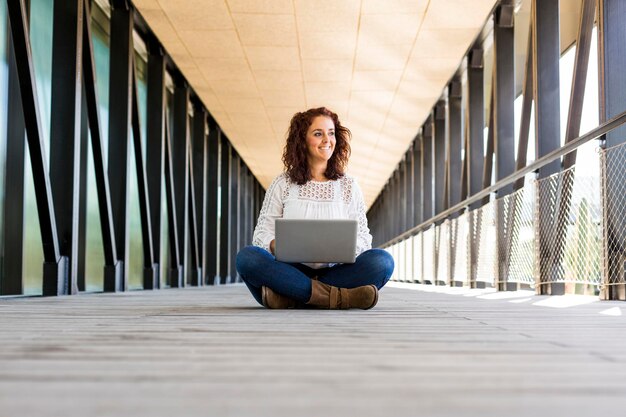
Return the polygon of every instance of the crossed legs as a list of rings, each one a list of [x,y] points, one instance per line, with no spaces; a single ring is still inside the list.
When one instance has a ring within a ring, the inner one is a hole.
[[[236,261],[237,270],[255,299],[262,305],[262,286],[270,287],[274,291],[301,303],[306,303],[311,298],[311,277],[315,276],[322,283],[341,288],[354,288],[366,285],[374,285],[379,289],[385,285],[393,272],[394,264],[393,259],[386,251],[379,249],[371,249],[359,255],[354,264],[339,264],[328,268],[314,269],[301,264],[292,264],[276,261],[273,255],[261,248],[252,246],[247,246],[238,253]]]

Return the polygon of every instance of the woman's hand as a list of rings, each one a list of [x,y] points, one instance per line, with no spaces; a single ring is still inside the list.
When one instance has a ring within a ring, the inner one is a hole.
[[[275,239],[273,239],[270,243],[269,247],[270,249],[271,254],[274,255],[275,255]]]

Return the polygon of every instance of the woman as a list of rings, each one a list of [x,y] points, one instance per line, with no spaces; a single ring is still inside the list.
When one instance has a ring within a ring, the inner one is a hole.
[[[336,114],[322,107],[295,114],[291,120],[283,156],[285,171],[274,180],[267,191],[253,237],[253,246],[245,247],[237,254],[236,269],[256,300],[267,308],[278,308],[313,307],[331,309],[359,308],[364,309],[372,308],[378,301],[378,290],[386,284],[393,271],[393,259],[385,250],[371,249],[371,242],[362,194],[355,180],[344,173],[350,153],[350,131],[342,126]],[[276,218],[307,218],[316,219],[345,218],[358,220],[356,259],[355,264],[294,264],[277,261],[273,255],[275,247],[274,223]]]

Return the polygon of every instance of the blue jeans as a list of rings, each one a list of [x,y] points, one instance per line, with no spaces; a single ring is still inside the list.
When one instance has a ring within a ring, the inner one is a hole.
[[[394,267],[394,260],[389,253],[381,249],[371,249],[361,253],[353,264],[338,264],[331,267],[316,269],[297,263],[286,263],[277,261],[273,255],[264,249],[253,246],[246,246],[237,254],[236,267],[242,279],[256,300],[262,305],[261,287],[266,286],[278,293],[305,304],[311,297],[311,277],[317,276],[319,281],[336,287],[351,288],[373,284],[379,289],[387,283],[392,274]]]

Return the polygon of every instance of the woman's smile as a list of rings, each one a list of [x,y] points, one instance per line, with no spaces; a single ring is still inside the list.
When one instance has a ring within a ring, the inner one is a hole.
[[[328,161],[333,153],[336,142],[334,121],[330,118],[325,116],[319,116],[314,118],[307,132],[306,141],[309,159],[314,160],[312,161],[319,160]]]

